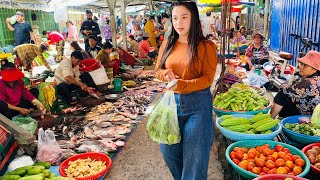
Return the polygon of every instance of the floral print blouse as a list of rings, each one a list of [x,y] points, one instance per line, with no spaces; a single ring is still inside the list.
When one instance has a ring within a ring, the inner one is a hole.
[[[312,114],[315,107],[319,104],[320,104],[320,72],[318,72],[306,78],[301,77],[295,81],[292,85],[286,85],[283,89],[283,93],[291,98],[292,102],[296,104],[297,109],[299,110],[301,114],[311,115]]]

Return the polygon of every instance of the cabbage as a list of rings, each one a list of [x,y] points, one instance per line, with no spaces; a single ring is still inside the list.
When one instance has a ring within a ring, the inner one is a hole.
[[[312,115],[311,119],[311,123],[316,125],[320,125],[320,104],[318,104],[315,108]]]

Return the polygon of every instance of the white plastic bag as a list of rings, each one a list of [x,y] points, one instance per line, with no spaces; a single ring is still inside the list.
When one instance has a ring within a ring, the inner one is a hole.
[[[53,131],[49,130],[44,131],[43,128],[40,128],[38,134],[38,147],[37,158],[36,156],[37,161],[43,161],[48,162],[52,164],[56,164],[57,163],[61,160],[62,156],[62,151],[60,147],[56,141],[55,136]]]
[[[18,168],[26,166],[33,165],[34,163],[31,157],[29,156],[23,156],[19,157],[13,160],[9,165],[7,169],[7,172],[9,172],[13,171]]]
[[[157,142],[165,144],[174,144],[179,143],[181,139],[179,126],[177,113],[177,109],[174,94],[174,92],[168,90],[163,96],[162,98],[155,108],[151,113],[148,119],[147,128],[148,134],[150,139]]]
[[[111,81],[108,78],[107,74],[103,66],[101,66],[101,67],[95,70],[89,72],[89,73],[93,80],[96,85],[101,85],[109,83]]]
[[[251,72],[250,75],[248,75],[250,78],[250,85],[253,86],[258,87],[262,87],[265,83],[269,82],[269,79],[265,76],[259,75],[255,73]]]

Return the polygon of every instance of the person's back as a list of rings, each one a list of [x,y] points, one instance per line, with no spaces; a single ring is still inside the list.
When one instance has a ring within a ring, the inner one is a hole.
[[[211,12],[207,12],[206,15],[207,15],[204,19],[203,17],[202,23],[203,35],[206,36],[209,34],[212,34],[214,22],[214,19],[209,16],[211,16]]]
[[[139,56],[141,58],[146,58],[146,57],[148,54],[150,48],[150,44],[148,40],[144,40],[140,42],[139,45],[139,51],[140,49]]]

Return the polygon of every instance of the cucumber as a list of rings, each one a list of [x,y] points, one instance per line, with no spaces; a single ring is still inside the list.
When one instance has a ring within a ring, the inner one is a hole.
[[[43,166],[47,169],[49,169],[51,166],[52,165],[48,162],[37,162],[33,165],[36,166]]]

